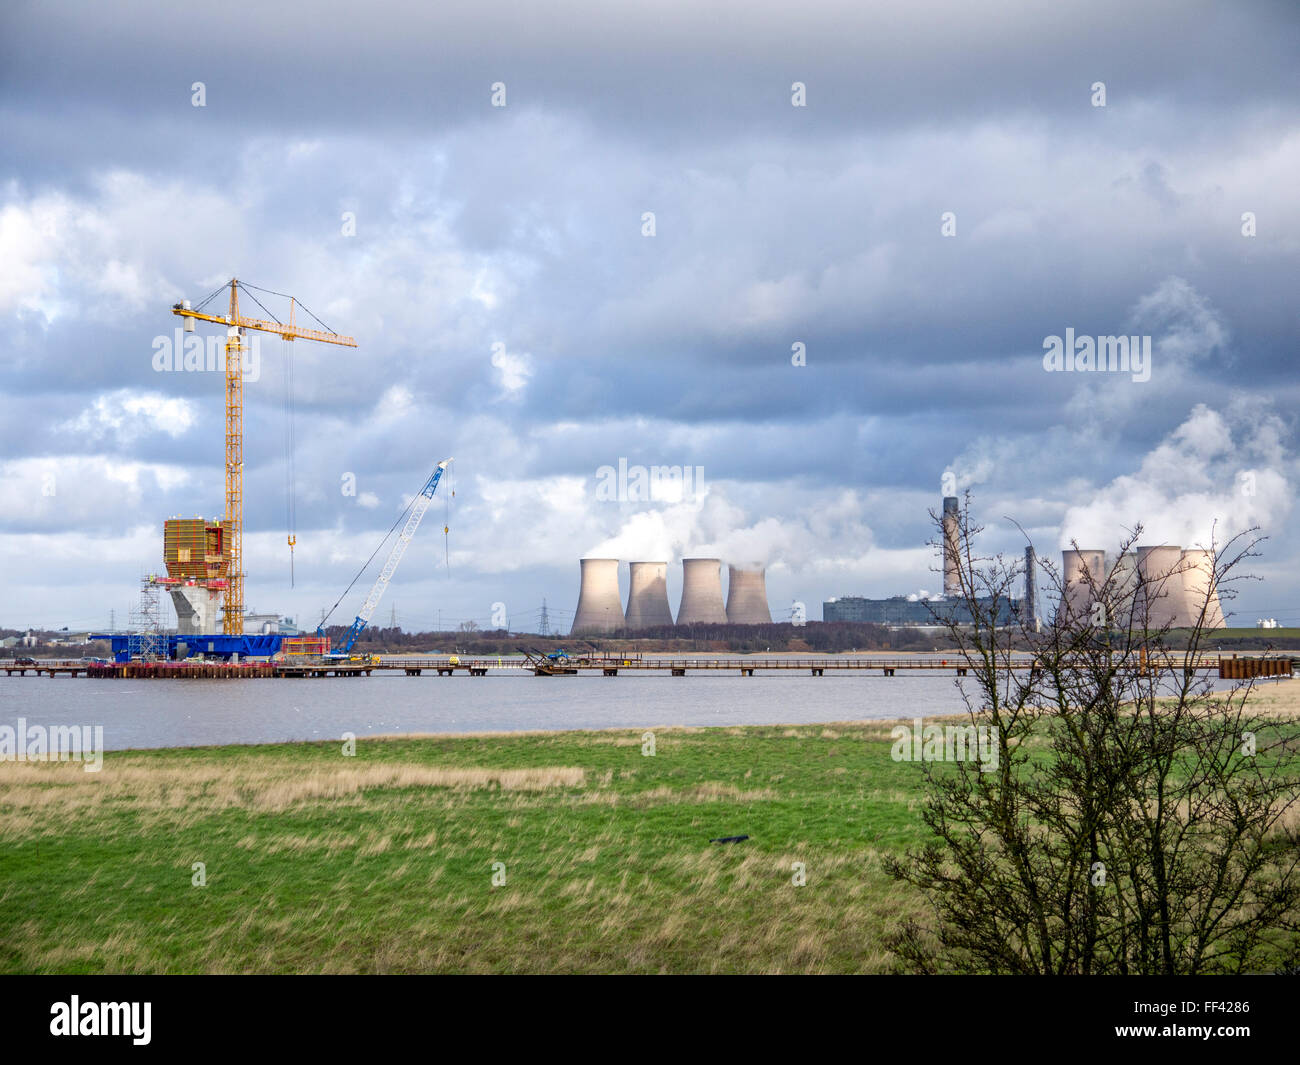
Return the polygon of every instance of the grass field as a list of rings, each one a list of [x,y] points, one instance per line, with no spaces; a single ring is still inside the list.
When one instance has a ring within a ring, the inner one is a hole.
[[[1262,629],[1251,626],[1210,630],[1204,633],[1205,638],[1209,643],[1224,642],[1247,639],[1269,641],[1300,638],[1300,628],[1292,627],[1282,627],[1271,629]]]
[[[65,972],[758,971],[878,970],[888,964],[878,938],[900,908],[916,904],[879,872],[876,854],[918,840],[919,772],[889,758],[888,726],[655,730],[655,755],[642,755],[642,734],[624,731],[359,740],[354,758],[343,757],[340,743],[109,753],[98,775],[73,764],[0,764],[0,970]],[[206,887],[192,887],[194,862],[206,864]],[[750,835],[740,844],[709,844],[710,837]],[[794,886],[794,862],[805,863],[807,885]],[[494,862],[503,863],[505,884],[493,886]]]
[[[882,874],[878,856],[921,841],[919,768],[890,759],[889,722],[846,725],[655,730],[655,754],[646,757],[640,732],[614,731],[362,739],[348,758],[339,743],[109,753],[99,774],[72,763],[0,763],[0,971],[13,972],[767,972],[884,971],[892,962],[881,940],[901,915],[917,912],[920,899]],[[1300,684],[1262,687],[1260,708],[1294,716]],[[206,886],[192,886],[195,862],[205,863]],[[750,835],[739,844],[709,844],[710,837]],[[795,863],[804,863],[806,885],[794,885]]]

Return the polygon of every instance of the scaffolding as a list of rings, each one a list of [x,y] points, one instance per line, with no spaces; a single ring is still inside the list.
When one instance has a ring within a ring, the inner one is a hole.
[[[154,575],[142,578],[138,604],[130,611],[128,649],[132,660],[155,661],[167,658],[167,640],[162,621],[162,586],[157,583]]]

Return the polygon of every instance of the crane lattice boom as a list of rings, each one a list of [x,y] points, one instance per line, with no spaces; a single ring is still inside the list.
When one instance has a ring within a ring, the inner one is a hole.
[[[442,475],[451,459],[440,462],[414,502],[411,512],[366,600],[347,633],[339,652],[349,653],[362,630],[367,626],[403,556],[431,503]]]

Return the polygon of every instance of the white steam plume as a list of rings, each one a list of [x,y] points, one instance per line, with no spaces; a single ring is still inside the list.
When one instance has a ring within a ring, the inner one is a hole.
[[[1143,525],[1142,543],[1188,546],[1209,545],[1212,534],[1219,543],[1247,528],[1259,526],[1266,535],[1284,519],[1291,506],[1287,463],[1279,443],[1285,429],[1278,417],[1231,404],[1226,415],[1199,403],[1185,421],[1143,459],[1136,472],[1116,478],[1085,502],[1066,510],[1059,545],[1066,549],[1074,539],[1083,548],[1113,549],[1138,522]]]

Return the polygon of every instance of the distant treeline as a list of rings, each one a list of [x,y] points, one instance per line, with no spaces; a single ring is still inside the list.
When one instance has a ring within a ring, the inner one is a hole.
[[[601,636],[560,636],[473,629],[437,632],[408,633],[399,628],[367,628],[353,649],[365,653],[461,653],[485,655],[515,654],[520,647],[544,651],[604,649],[608,650],[683,653],[710,652],[762,653],[775,652],[839,653],[857,651],[923,651],[951,649],[952,643],[945,633],[906,628],[892,629],[874,623],[810,622],[798,627],[788,622],[747,626],[711,625],[675,626]],[[1249,630],[1240,634],[1210,634],[1201,651],[1208,653],[1275,651],[1281,653],[1300,651],[1300,637],[1289,631]],[[57,646],[52,642],[66,633],[34,633],[36,646],[0,649],[0,660],[21,657],[107,657],[112,653],[108,641],[96,641],[86,645]],[[1186,646],[1186,633],[1175,630],[1164,641],[1173,650]],[[346,635],[346,626],[331,626],[326,630],[334,646]],[[26,630],[0,629],[0,637],[21,635]]]
[[[543,635],[471,628],[452,631],[409,633],[399,628],[367,628],[354,646],[355,651],[371,653],[459,653],[489,655],[514,654],[521,647],[543,651],[593,649],[656,652],[728,652],[747,653],[778,652],[839,653],[858,651],[926,651],[951,649],[953,645],[946,633],[909,628],[891,629],[875,623],[810,622],[798,627],[789,622],[760,625],[709,625],[669,626],[605,635]],[[1300,637],[1265,634],[1212,639],[1203,646],[1205,653],[1273,650],[1281,652],[1300,650]],[[1176,649],[1185,645],[1186,635],[1175,630],[1167,635],[1165,644]],[[326,628],[333,644],[345,636],[346,626]]]
[[[401,628],[372,628],[365,630],[354,646],[354,651],[397,654],[403,653],[454,652],[489,655],[514,653],[520,647],[549,651],[563,648],[570,651],[593,648],[669,652],[730,651],[744,653],[787,651],[821,653],[878,650],[918,651],[950,647],[947,635],[906,629],[893,630],[878,624],[841,622],[831,623],[811,622],[798,626],[786,622],[758,625],[711,625],[669,626],[606,635],[550,636],[494,630],[461,630],[442,632],[405,633]],[[344,626],[326,628],[332,641],[338,641],[347,632]]]

